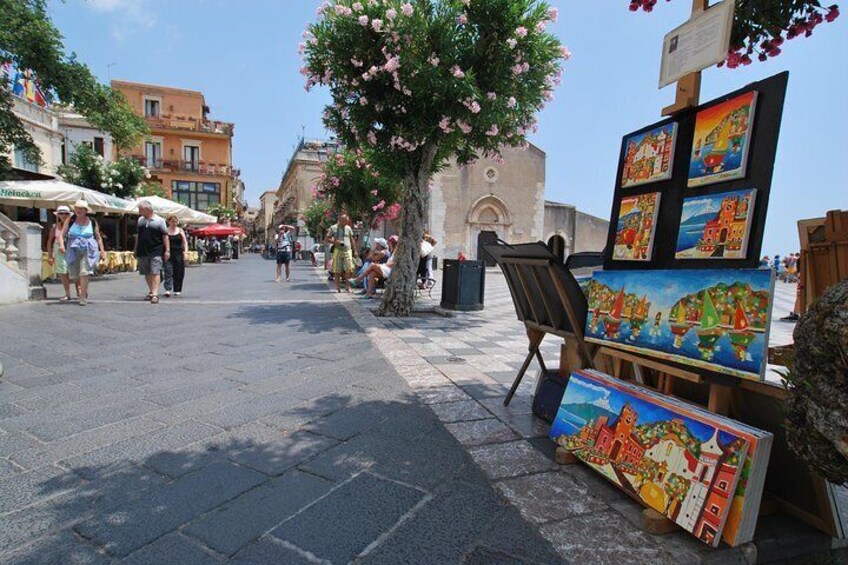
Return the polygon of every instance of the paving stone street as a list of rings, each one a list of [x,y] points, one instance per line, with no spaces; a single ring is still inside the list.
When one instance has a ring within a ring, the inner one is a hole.
[[[501,277],[490,271],[484,312],[450,318],[424,314],[403,320],[379,320],[368,311],[366,302],[328,291],[322,272],[301,261],[294,266],[292,283],[273,283],[273,263],[253,255],[232,262],[190,268],[183,297],[166,299],[156,306],[143,302],[144,286],[137,274],[112,275],[93,282],[89,307],[47,301],[0,308],[0,530],[1,563],[558,563],[694,563],[720,555],[682,533],[650,537],[639,528],[640,507],[582,466],[557,467],[545,424],[532,416],[529,403],[534,379],[528,377],[508,410],[501,401],[525,355],[526,341]],[[722,548],[722,560],[745,562],[753,548]],[[560,344],[546,343],[542,351],[554,366]]]

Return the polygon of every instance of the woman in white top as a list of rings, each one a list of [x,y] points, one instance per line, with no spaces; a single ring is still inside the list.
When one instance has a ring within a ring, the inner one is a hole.
[[[68,274],[68,270],[65,253],[60,244],[63,240],[63,232],[65,225],[71,217],[71,212],[69,207],[63,205],[58,207],[55,213],[57,219],[55,225],[51,228],[47,244],[48,263],[53,266],[55,274],[59,276],[65,292],[64,296],[60,298],[60,302],[66,302],[71,299],[70,290],[70,278]],[[77,288],[77,296],[79,296],[79,291]]]

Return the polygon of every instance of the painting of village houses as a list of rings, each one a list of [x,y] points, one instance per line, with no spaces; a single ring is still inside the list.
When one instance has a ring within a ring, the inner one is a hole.
[[[731,427],[700,411],[688,411],[681,406],[666,401],[659,395],[596,372],[578,372],[571,375],[559,410],[550,432],[552,439],[623,490],[664,515],[705,543],[714,546],[719,543],[748,449],[748,441],[733,432]]]
[[[745,177],[748,153],[750,145],[757,93],[752,91],[700,111],[697,115],[689,170],[688,187],[695,187]]]
[[[587,340],[744,378],[761,379],[765,369],[774,274],[770,270],[750,269],[705,269],[701,270],[597,271],[585,288],[589,310],[585,332]]]
[[[654,242],[660,198],[659,191],[645,194],[623,197],[620,204],[615,237],[613,255],[613,260],[650,261]]]
[[[751,228],[756,192],[753,188],[752,189],[694,197],[684,199],[675,255],[676,259],[744,259],[747,255],[748,238]]]
[[[650,130],[646,132],[626,137],[624,143],[624,155],[621,180],[621,188],[627,188],[642,184],[664,180],[671,178],[677,130],[677,123],[671,123]]]

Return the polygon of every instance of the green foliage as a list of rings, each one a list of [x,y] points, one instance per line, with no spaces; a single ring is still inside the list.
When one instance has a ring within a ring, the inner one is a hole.
[[[136,197],[151,196],[157,196],[163,198],[167,198],[168,194],[165,188],[159,182],[146,181],[141,183],[136,190]]]
[[[318,240],[322,240],[324,235],[333,223],[332,218],[333,210],[332,205],[328,200],[322,199],[316,199],[310,207],[304,212],[305,220],[305,226],[310,236]]]
[[[227,206],[219,203],[211,206],[206,210],[206,213],[215,216],[220,219],[227,218],[225,219],[233,220],[237,218],[237,213],[234,209]]]
[[[430,175],[454,156],[460,164],[472,161],[480,155],[499,155],[502,146],[519,146],[525,144],[525,134],[535,128],[535,113],[543,108],[559,81],[561,59],[569,56],[556,37],[544,30],[549,21],[556,19],[556,11],[535,0],[419,0],[406,4],[402,0],[370,1],[338,0],[333,4],[325,3],[322,16],[308,30],[301,48],[306,62],[302,72],[307,78],[307,89],[317,84],[328,86],[334,103],[325,109],[324,122],[349,147],[370,146],[374,163],[383,173],[418,173],[417,168],[424,163],[428,147],[437,149],[436,157],[425,173]]]
[[[43,91],[49,92],[64,103],[70,104],[97,128],[111,133],[113,141],[119,150],[134,147],[148,131],[145,120],[135,113],[121,94],[98,82],[86,65],[79,62],[74,54],[65,54],[61,35],[49,19],[46,0],[0,0],[0,63],[11,62],[19,69],[31,69],[39,81]],[[13,114],[14,98],[7,84],[0,86],[0,174],[11,166],[6,155],[13,146],[20,149],[31,162],[41,162],[40,152],[18,118]]]
[[[396,219],[400,206],[398,202],[403,192],[400,179],[378,172],[370,162],[370,151],[359,149],[355,151],[345,150],[333,154],[322,166],[323,170],[318,182],[313,189],[313,196],[330,202],[334,213],[347,212],[354,221],[361,221],[365,226],[372,227],[379,221]]]
[[[138,189],[150,176],[146,168],[135,160],[127,157],[121,157],[110,163],[106,163],[102,156],[86,145],[80,145],[75,147],[67,165],[62,165],[58,168],[58,172],[67,182],[123,198],[132,198],[138,194]]]

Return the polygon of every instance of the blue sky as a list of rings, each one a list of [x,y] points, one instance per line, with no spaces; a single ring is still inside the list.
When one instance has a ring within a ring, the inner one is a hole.
[[[235,122],[234,163],[242,170],[249,201],[255,205],[262,191],[277,188],[284,168],[302,131],[312,138],[325,136],[319,113],[328,98],[326,91],[304,92],[296,47],[307,21],[312,19],[319,0],[79,0],[51,1],[52,18],[66,38],[66,47],[79,55],[103,81],[113,78],[203,90],[213,118]],[[628,12],[626,0],[553,0],[560,11],[560,21],[551,28],[574,53],[554,101],[540,116],[540,131],[531,140],[548,153],[546,198],[571,203],[589,213],[609,218],[621,136],[660,119],[661,108],[673,101],[673,86],[657,91],[659,60],[662,36],[688,18],[691,1],[660,2],[651,14]],[[775,60],[735,70],[707,69],[703,76],[702,101],[706,101],[786,69],[791,71],[763,254],[785,253],[797,249],[797,219],[821,216],[829,209],[848,207],[848,168],[840,166],[848,123],[848,65],[839,54],[848,52],[845,15],[833,23],[820,26],[812,38],[792,40]]]

